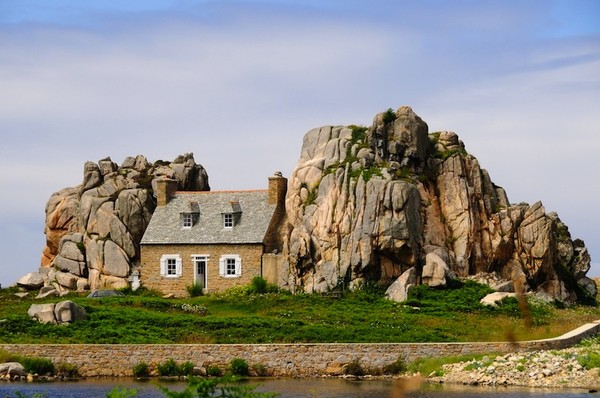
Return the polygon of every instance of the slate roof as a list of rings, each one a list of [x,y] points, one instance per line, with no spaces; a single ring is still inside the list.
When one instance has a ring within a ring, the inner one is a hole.
[[[165,206],[156,208],[140,244],[229,244],[262,243],[276,206],[268,204],[268,190],[254,190],[250,191],[176,192]],[[182,228],[181,213],[193,213],[193,226],[189,228]],[[222,213],[233,213],[235,222],[234,228],[224,228]]]

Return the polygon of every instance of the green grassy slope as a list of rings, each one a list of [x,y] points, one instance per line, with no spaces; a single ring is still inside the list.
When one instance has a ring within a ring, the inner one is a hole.
[[[344,293],[341,298],[332,298],[314,294],[267,293],[263,294],[248,293],[247,289],[238,289],[222,294],[183,299],[164,299],[151,292],[143,292],[118,298],[90,299],[74,294],[61,298],[38,300],[31,298],[19,299],[8,289],[0,290],[0,343],[290,343],[313,342],[438,342],[461,341],[497,341],[509,338],[528,339],[546,338],[559,335],[588,321],[600,319],[600,309],[596,307],[578,307],[567,309],[559,309],[546,304],[531,302],[524,318],[515,299],[506,301],[496,310],[479,305],[479,299],[489,292],[489,288],[471,282],[459,283],[448,289],[436,289],[420,286],[412,290],[406,303],[400,304],[385,300],[378,289]],[[67,298],[83,306],[88,311],[89,319],[64,326],[44,325],[28,318],[27,310],[32,303],[57,302]]]

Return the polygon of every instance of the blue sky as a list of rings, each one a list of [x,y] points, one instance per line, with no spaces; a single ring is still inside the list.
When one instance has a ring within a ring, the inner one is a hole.
[[[84,162],[109,156],[119,164],[126,156],[143,154],[153,161],[191,152],[208,171],[212,189],[265,188],[268,176],[278,169],[289,175],[298,158],[304,133],[314,127],[329,124],[370,124],[375,113],[408,104],[429,124],[430,130],[456,131],[497,184],[505,188],[512,202],[543,202],[547,211],[556,211],[574,236],[585,240],[594,264],[590,275],[600,275],[600,233],[598,158],[600,147],[600,2],[595,0],[535,1],[428,0],[424,1],[358,0],[331,1],[313,0],[165,1],[0,0],[0,248],[0,283],[6,286],[27,272],[37,269],[43,244],[44,207],[52,192],[81,183]]]

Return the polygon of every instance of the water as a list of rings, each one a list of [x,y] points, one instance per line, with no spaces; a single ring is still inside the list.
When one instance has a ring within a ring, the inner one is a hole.
[[[440,398],[444,397],[457,398],[474,398],[478,397],[493,398],[518,398],[525,397],[550,398],[567,397],[574,398],[593,397],[587,390],[552,390],[505,387],[494,388],[439,385],[425,384],[420,391],[406,393],[402,396],[402,387],[398,384],[391,380],[367,380],[359,381],[340,379],[267,379],[259,381],[260,385],[256,391],[267,391],[279,393],[281,398],[302,398],[323,397],[340,398],[344,397],[353,398],[391,397],[420,398]],[[16,397],[15,392],[19,392],[29,397],[36,393],[45,394],[43,398],[104,398],[108,392],[117,386],[137,389],[139,398],[165,398],[154,382],[142,382],[131,379],[90,379],[74,382],[24,383],[0,383],[0,398]],[[162,384],[173,390],[180,390],[186,387],[184,383],[167,383]]]

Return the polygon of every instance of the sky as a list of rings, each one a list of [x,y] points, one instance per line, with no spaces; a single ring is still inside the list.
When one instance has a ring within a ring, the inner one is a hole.
[[[196,162],[206,167],[212,190],[266,188],[268,176],[279,170],[288,177],[299,159],[303,136],[310,129],[326,125],[370,125],[376,113],[407,104],[428,123],[430,131],[455,131],[497,185],[504,187],[511,203],[542,201],[547,212],[556,211],[573,236],[584,240],[593,259],[589,276],[600,276],[600,165],[600,0],[431,0],[411,1],[389,0],[188,0],[0,0],[0,253],[0,284],[6,287],[28,272],[37,271],[44,242],[45,204],[53,192],[82,183],[84,163],[109,157],[119,164],[128,156],[145,155],[150,161],[174,159],[179,154],[194,152]]]

